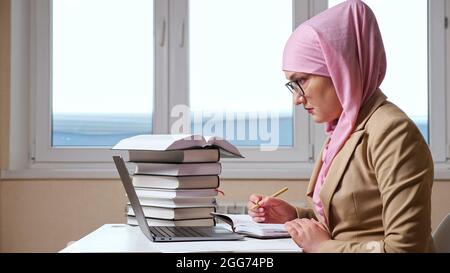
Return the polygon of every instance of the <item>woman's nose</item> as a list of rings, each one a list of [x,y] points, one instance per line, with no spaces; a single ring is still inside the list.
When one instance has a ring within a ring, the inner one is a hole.
[[[302,96],[295,94],[293,98],[295,106],[296,105],[300,105],[305,103],[305,99],[304,96]]]

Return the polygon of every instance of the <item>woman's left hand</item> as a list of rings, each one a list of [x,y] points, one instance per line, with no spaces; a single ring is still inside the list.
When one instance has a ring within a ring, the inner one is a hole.
[[[297,245],[298,245],[306,252],[310,253],[318,251],[322,243],[331,239],[330,235],[327,229],[320,223],[314,219],[297,219],[285,223],[285,227]]]

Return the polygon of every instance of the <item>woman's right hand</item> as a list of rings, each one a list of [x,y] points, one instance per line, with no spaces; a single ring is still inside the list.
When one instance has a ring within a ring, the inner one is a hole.
[[[264,223],[276,223],[283,224],[286,222],[291,221],[297,218],[297,213],[296,208],[287,202],[281,199],[260,195],[254,194],[250,196],[248,204],[248,213],[252,218],[255,222]],[[259,202],[260,207],[253,209],[253,207]]]

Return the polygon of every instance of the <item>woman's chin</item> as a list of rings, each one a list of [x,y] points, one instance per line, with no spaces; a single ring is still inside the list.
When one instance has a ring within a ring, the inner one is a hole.
[[[320,124],[329,123],[336,119],[332,119],[328,118],[315,114],[311,115],[311,116],[313,119],[315,123]]]
[[[319,124],[326,123],[326,120],[325,120],[319,116],[315,115],[311,115],[311,116],[313,119],[315,123]]]

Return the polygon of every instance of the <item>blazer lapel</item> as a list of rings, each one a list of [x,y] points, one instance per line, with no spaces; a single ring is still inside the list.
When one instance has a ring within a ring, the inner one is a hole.
[[[335,157],[326,177],[322,188],[320,193],[320,197],[323,206],[326,219],[329,219],[329,215],[330,203],[336,188],[341,180],[343,174],[349,162],[351,157],[361,138],[364,134],[364,131],[359,131],[353,133],[340,151]]]
[[[329,212],[331,200],[348,164],[353,153],[364,134],[365,130],[365,125],[373,113],[382,105],[386,102],[386,97],[380,90],[374,94],[374,96],[367,102],[366,107],[362,108],[355,127],[355,131],[351,135],[339,152],[335,157],[326,177],[324,183],[323,187],[320,193],[320,197],[323,206],[326,219],[329,219]],[[321,155],[322,157],[323,148],[320,154],[320,158],[316,164],[309,184],[307,194],[311,199],[313,194],[316,180],[322,164]]]

